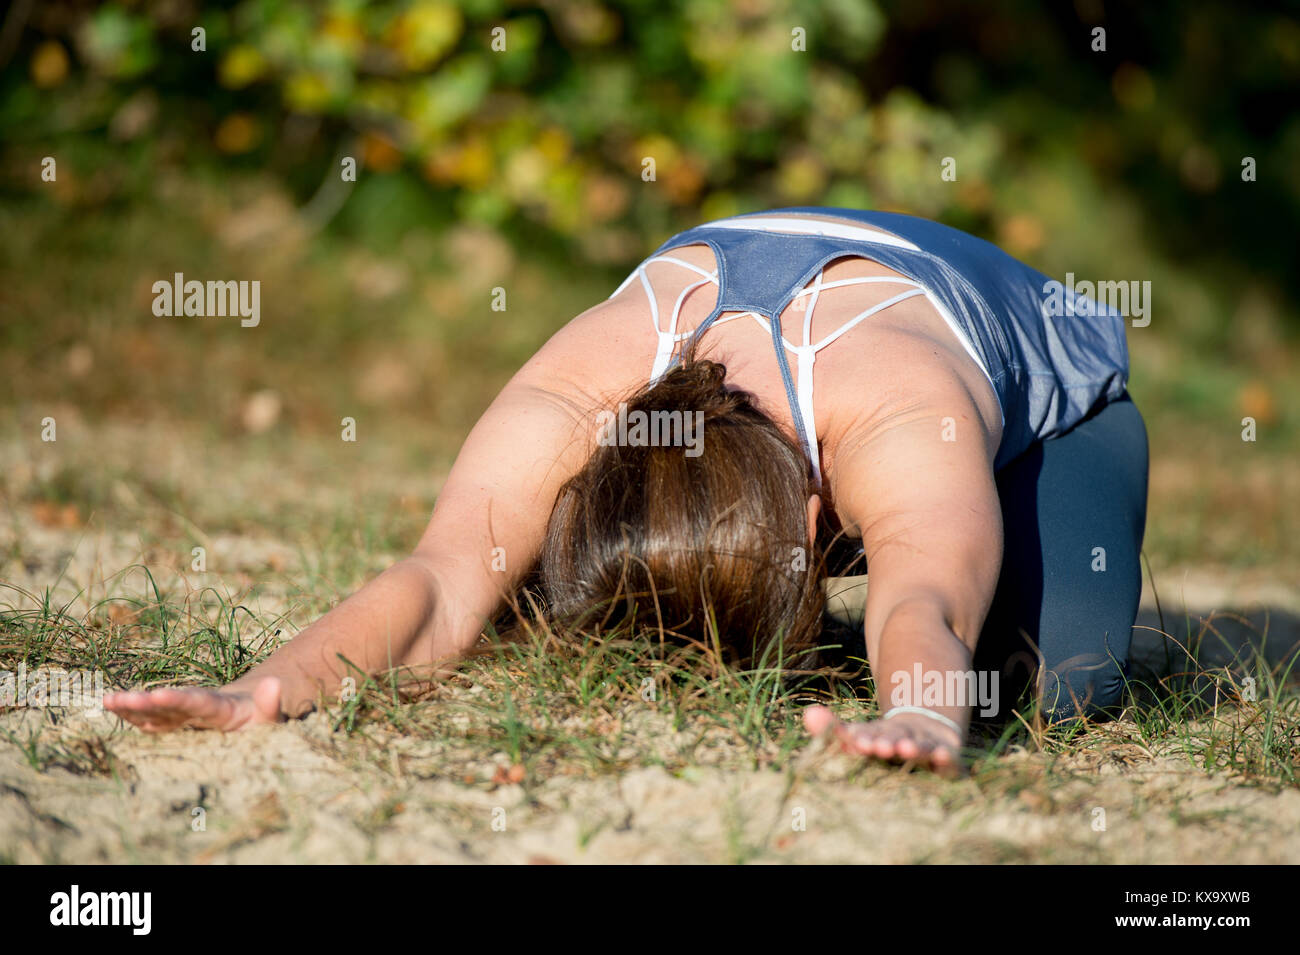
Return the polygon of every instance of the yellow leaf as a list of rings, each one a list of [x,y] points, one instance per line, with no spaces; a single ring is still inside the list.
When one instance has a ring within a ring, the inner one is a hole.
[[[257,145],[261,137],[261,128],[257,120],[247,113],[233,113],[222,120],[217,129],[214,138],[217,148],[222,152],[233,155],[248,152]]]
[[[390,41],[408,69],[420,71],[429,69],[454,47],[460,36],[462,28],[462,18],[458,9],[450,4],[424,1],[415,3],[395,21],[390,33]]]
[[[241,44],[232,48],[223,59],[219,68],[219,81],[228,88],[235,89],[242,88],[260,79],[265,72],[266,64],[262,54],[256,48],[246,44]]]
[[[41,43],[33,53],[30,66],[31,75],[35,85],[41,88],[51,88],[59,85],[66,79],[69,69],[69,58],[63,46],[55,40],[48,40]]]

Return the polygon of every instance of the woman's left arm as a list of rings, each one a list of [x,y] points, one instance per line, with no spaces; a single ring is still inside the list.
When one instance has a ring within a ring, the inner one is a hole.
[[[999,575],[1002,553],[1001,510],[992,464],[997,438],[985,424],[975,400],[957,378],[934,377],[933,381],[913,382],[843,437],[834,459],[833,488],[836,507],[844,523],[861,533],[870,577],[864,621],[866,644],[882,719],[865,723],[840,725],[824,707],[810,710],[805,720],[814,734],[832,729],[850,751],[886,760],[915,760],[943,770],[957,767],[968,727],[972,701],[966,691],[980,682],[971,680],[973,654]]]

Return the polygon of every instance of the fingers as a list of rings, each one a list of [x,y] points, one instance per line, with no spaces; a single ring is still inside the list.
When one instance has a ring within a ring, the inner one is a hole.
[[[903,724],[895,725],[881,721],[855,725],[846,729],[845,735],[846,749],[883,760],[927,761],[942,745],[918,730]]]
[[[132,691],[107,694],[102,702],[105,709],[116,714],[132,724],[142,729],[153,731],[161,714],[147,692]]]
[[[918,727],[905,720],[893,721],[878,720],[866,723],[847,724],[837,719],[826,706],[810,706],[804,712],[805,727],[811,735],[833,734],[844,752],[884,761],[920,763],[945,774],[955,772],[959,764],[959,757],[951,745],[928,734],[925,727]]]
[[[166,732],[190,724],[211,728],[221,728],[231,715],[232,702],[216,692],[208,690],[164,688],[152,691],[132,691],[105,695],[104,708],[118,715],[146,732]]]
[[[847,751],[884,760],[905,759],[916,759],[921,753],[921,749],[916,741],[906,734],[906,728],[877,722],[873,723],[846,725],[836,732]]]

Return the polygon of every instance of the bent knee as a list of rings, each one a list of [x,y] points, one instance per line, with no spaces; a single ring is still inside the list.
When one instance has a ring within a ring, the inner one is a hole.
[[[1113,716],[1122,707],[1126,682],[1127,662],[1109,655],[1092,654],[1084,655],[1049,666],[1044,671],[1042,685],[1042,714],[1051,721],[1080,717],[1098,719]]]

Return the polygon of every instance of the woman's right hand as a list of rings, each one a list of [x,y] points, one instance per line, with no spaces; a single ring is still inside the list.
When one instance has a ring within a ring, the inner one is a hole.
[[[150,691],[128,691],[105,694],[103,707],[147,732],[167,732],[186,727],[232,731],[255,724],[284,721],[285,717],[281,709],[281,683],[277,677],[265,677],[248,689],[236,689],[232,686],[217,689],[197,688],[163,688]]]

